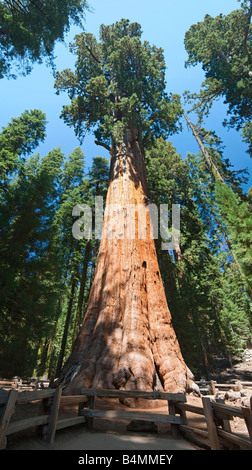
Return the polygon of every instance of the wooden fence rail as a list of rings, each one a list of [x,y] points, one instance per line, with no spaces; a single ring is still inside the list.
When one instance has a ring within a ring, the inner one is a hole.
[[[172,435],[176,435],[177,430],[177,426],[183,423],[183,413],[179,412],[180,416],[175,416],[175,403],[182,403],[186,402],[186,396],[182,393],[175,393],[177,394],[154,391],[152,392],[117,390],[104,390],[82,389],[81,392],[89,397],[89,408],[81,410],[80,414],[88,419],[89,427],[92,427],[94,417],[95,418],[120,419],[165,423],[171,424]],[[129,411],[121,410],[117,411],[113,410],[103,411],[105,410],[95,410],[95,397],[104,398],[104,397],[111,398],[119,398],[117,399],[130,398],[152,400],[165,400],[168,404],[168,413],[163,414],[147,412],[141,412],[133,410]]]
[[[71,426],[82,423],[86,421],[85,417],[79,415],[74,417],[58,420],[58,414],[60,406],[77,404],[79,405],[88,402],[88,397],[83,395],[61,396],[62,390],[61,387],[55,390],[51,389],[34,391],[26,391],[20,392],[17,390],[12,390],[8,392],[4,391],[0,394],[0,404],[3,408],[2,413],[0,416],[0,449],[4,449],[7,444],[7,437],[12,434],[32,428],[43,427],[47,426],[46,431],[46,440],[51,444],[54,440],[56,430],[62,429]],[[23,404],[41,400],[44,404],[44,408],[50,408],[47,402],[51,399],[52,401],[51,410],[45,414],[16,421],[11,421],[15,405]]]
[[[201,380],[195,382],[199,387],[201,394],[207,393],[213,395],[214,395],[219,391],[225,391],[229,390],[236,391],[241,391],[244,389],[251,389],[252,387],[252,380],[251,382],[247,381],[237,381],[234,383],[219,383],[213,380]]]
[[[6,379],[0,378],[0,388],[8,389],[29,390],[33,390],[44,389],[49,387],[49,380],[46,380],[35,377],[29,378],[23,378],[15,377],[11,379]],[[194,382],[199,386],[201,393],[207,393],[215,395],[217,391],[230,390],[236,391],[240,391],[244,389],[252,389],[252,381],[237,381],[234,383],[218,383],[213,380],[201,380]]]
[[[10,380],[6,379],[0,378],[0,388],[2,388],[6,390],[16,389],[21,390],[33,390],[44,389],[49,387],[49,381],[47,380],[36,378],[28,378],[24,379],[20,378],[14,378]]]
[[[50,444],[54,442],[56,430],[82,423],[86,423],[89,428],[93,426],[93,419],[98,418],[148,421],[160,423],[169,423],[174,436],[180,431],[186,436],[197,435],[204,439],[212,450],[220,450],[226,448],[252,449],[252,401],[250,408],[231,406],[212,400],[208,397],[202,397],[202,406],[192,405],[186,402],[186,397],[183,393],[148,392],[136,391],[83,389],[74,395],[66,396],[62,394],[62,388],[51,389],[31,391],[5,390],[0,390],[0,411],[2,407],[0,418],[0,449],[4,449],[7,444],[7,437],[14,433],[31,428],[42,427],[46,441]],[[167,414],[147,411],[127,410],[104,410],[96,409],[95,398],[140,398],[150,400],[165,400],[168,404]],[[16,421],[11,420],[15,406],[39,400],[44,404],[45,414]],[[248,437],[236,434],[231,430],[230,421],[236,416],[244,420],[248,431]],[[59,411],[61,406],[78,405],[78,415],[65,419],[59,419]],[[206,424],[205,429],[188,425],[188,412],[203,416]]]

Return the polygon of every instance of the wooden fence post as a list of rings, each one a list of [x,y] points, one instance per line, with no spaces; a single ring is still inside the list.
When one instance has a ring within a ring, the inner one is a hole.
[[[242,407],[242,413],[247,427],[251,442],[252,444],[252,397],[250,397],[250,408],[248,408]]]
[[[93,396],[89,396],[88,404],[88,408],[91,410],[94,410],[95,408],[95,393]],[[93,427],[93,418],[87,418],[86,420],[88,429],[92,429]]]
[[[16,378],[14,378],[13,382],[12,389],[18,389],[18,379]]]
[[[187,411],[179,409],[176,405],[176,402],[175,404],[175,412],[179,414],[181,418],[181,424],[184,425],[188,425],[188,421],[187,417],[186,412]],[[179,429],[180,431],[180,426]]]
[[[46,439],[49,444],[51,444],[54,442],[56,429],[60,404],[61,397],[62,393],[62,387],[58,387],[55,392],[53,402],[52,408],[49,420],[47,435]]]
[[[169,399],[168,404],[169,415],[175,416],[176,412],[176,404],[174,401],[170,400]],[[170,424],[171,429],[171,433],[174,438],[176,438],[178,437],[180,433],[180,429],[178,425],[176,424]]]
[[[210,394],[214,395],[216,394],[215,381],[211,380],[210,383],[209,387],[210,391]]]
[[[210,398],[206,397],[202,397],[202,400],[204,411],[205,416],[207,424],[208,436],[210,441],[211,449],[214,450],[219,450],[221,449],[219,440],[217,432],[217,428],[214,420],[214,416],[211,402]]]
[[[18,391],[16,390],[11,390],[9,393],[8,398],[5,404],[5,406],[3,410],[2,415],[0,419],[0,450],[4,449],[6,447],[7,441],[5,436],[15,405],[18,393]]]
[[[223,430],[229,433],[232,433],[232,431],[229,419],[225,419],[219,418],[220,425],[221,425]],[[230,441],[226,444],[224,441],[223,447],[224,445],[224,449],[232,449],[236,450],[240,447]],[[225,400],[221,398],[217,398],[219,399],[216,399],[216,403],[225,404]]]

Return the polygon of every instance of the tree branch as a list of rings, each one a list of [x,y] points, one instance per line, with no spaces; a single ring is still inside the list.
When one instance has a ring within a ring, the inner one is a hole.
[[[95,143],[96,145],[104,147],[104,148],[110,152],[111,150],[111,148],[106,144],[102,142],[100,142],[96,140]]]
[[[87,50],[95,61],[100,64],[101,64],[101,61],[96,57],[91,49],[85,44],[85,46]]]

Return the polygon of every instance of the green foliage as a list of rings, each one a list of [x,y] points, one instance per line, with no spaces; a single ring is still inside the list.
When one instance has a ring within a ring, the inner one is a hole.
[[[243,280],[237,271],[235,264],[231,265],[225,258],[228,257],[223,255],[219,257],[223,271],[219,286],[216,282],[212,290],[212,295],[214,295],[215,303],[218,309],[219,323],[225,343],[226,356],[229,358],[235,357],[241,357],[241,352],[246,348],[247,343],[251,336],[251,324],[252,314],[251,305],[248,300],[247,296],[244,292],[244,284]]]
[[[216,181],[221,181],[226,184],[230,185],[233,191],[242,197],[244,197],[242,187],[243,185],[248,183],[248,177],[249,173],[247,168],[235,171],[231,169],[233,166],[229,159],[224,157],[225,147],[222,141],[213,130],[205,130],[205,128],[198,125],[193,125],[194,132],[200,141],[201,155],[205,157],[201,159],[202,178],[205,179],[204,174],[205,170],[207,172],[208,184],[212,186],[214,185]]]
[[[128,127],[139,140],[143,139],[145,144],[155,136],[166,136],[171,132],[175,132],[178,128],[177,121],[182,112],[178,95],[167,95],[165,88],[165,66],[163,50],[154,46],[150,46],[148,42],[141,42],[141,26],[124,19],[110,26],[102,25],[100,29],[100,39],[99,43],[92,34],[84,33],[77,35],[71,49],[77,56],[75,71],[67,69],[61,73],[57,72],[55,86],[58,92],[67,91],[72,103],[63,107],[62,116],[67,124],[74,127],[76,134],[82,139],[87,131],[93,131],[98,141],[110,145],[112,136],[116,139],[120,139]]]
[[[45,138],[46,124],[46,116],[42,111],[34,109],[36,110],[24,111],[19,118],[13,118],[11,122],[4,128],[0,134],[0,171],[1,185],[4,186],[11,175],[17,170],[21,163],[23,158],[28,155],[38,146],[39,142],[43,142]]]
[[[0,65],[0,78],[7,76],[16,77],[12,73],[12,69],[16,67],[21,68],[24,74],[30,73],[33,62],[41,62],[43,58],[49,58],[52,63],[53,57],[53,52],[56,41],[63,41],[66,32],[69,30],[71,23],[81,24],[87,4],[85,0],[66,0],[63,2],[60,0],[48,1],[32,1],[2,0],[0,3],[0,50],[1,54]]]
[[[228,113],[230,117],[228,124],[239,129],[246,123],[250,126],[252,116],[251,112],[252,108],[252,30],[251,26],[252,6],[251,0],[241,3],[241,8],[232,12],[226,16],[221,14],[214,18],[207,14],[203,21],[191,26],[185,36],[185,46],[188,53],[188,59],[185,66],[192,66],[201,63],[206,77],[199,94],[188,95],[192,98],[197,101],[194,107],[202,119],[203,114],[208,114],[214,100],[223,97],[225,102],[228,106]],[[244,131],[245,140],[248,140],[250,127],[246,127]],[[227,120],[223,123],[227,125]]]
[[[248,144],[248,148],[247,152],[251,155],[252,155],[252,121],[250,121],[243,126],[242,130],[243,140]]]
[[[93,159],[93,162],[91,168],[88,174],[89,182],[90,180],[90,188],[94,199],[96,195],[97,196],[103,196],[105,199],[107,194],[109,171],[108,160],[102,157],[98,156]]]
[[[214,366],[214,358],[220,356],[229,358],[238,357],[246,345],[251,333],[251,313],[247,295],[244,291],[244,283],[225,243],[219,221],[220,215],[214,217],[213,209],[217,210],[214,179],[202,156],[189,155],[184,161],[172,145],[163,139],[158,139],[146,155],[148,183],[152,202],[157,204],[168,203],[170,211],[173,204],[180,204],[181,220],[180,249],[168,252],[161,251],[160,240],[156,240],[158,259],[167,298],[177,336],[187,363],[197,375],[203,374],[205,377]],[[224,165],[224,160],[219,156],[218,164]],[[235,199],[239,197],[230,189]],[[229,205],[227,200],[227,211]],[[231,177],[227,169],[227,174]]]
[[[215,191],[216,200],[219,206],[221,215],[225,221],[228,233],[232,242],[232,246],[236,254],[243,273],[244,278],[247,289],[252,299],[252,209],[250,201],[242,201],[228,186],[217,183]]]
[[[185,36],[185,45],[188,55],[187,65],[195,65],[200,62],[206,75],[206,80],[203,85],[202,95],[201,97],[205,104],[208,99],[208,106],[216,96],[225,96],[226,101],[229,105],[229,113],[233,113],[233,122],[239,124],[251,119],[251,102],[252,98],[251,91],[252,70],[251,63],[252,49],[250,20],[252,11],[244,7],[239,10],[236,10],[226,16],[221,14],[215,18],[206,15],[204,21],[192,26]]]
[[[5,178],[0,201],[0,258],[1,262],[0,289],[1,315],[0,330],[0,375],[5,376],[43,374],[46,370],[48,374],[54,374],[59,354],[63,357],[70,352],[73,339],[83,318],[99,244],[94,240],[75,240],[72,235],[73,216],[72,211],[76,204],[88,204],[93,208],[95,195],[106,195],[108,180],[108,161],[101,157],[96,157],[89,171],[85,174],[85,156],[79,146],[67,157],[63,155],[60,148],[54,149],[41,159],[39,154],[29,156],[45,133],[45,116],[39,111],[23,113],[21,117],[13,120],[0,135],[2,145],[1,156],[8,170],[8,180]],[[65,331],[66,343],[61,342]]]
[[[60,170],[63,155],[56,150],[51,152],[39,162],[39,155],[34,156],[27,160],[22,167],[22,171],[10,185],[1,204],[1,234],[0,253],[2,270],[1,281],[1,326],[0,369],[4,375],[15,374],[16,369],[20,375],[31,374],[36,358],[38,345],[46,330],[53,320],[54,316],[54,309],[60,285],[60,266],[56,234],[52,219],[55,208],[54,198],[55,180]],[[23,352],[16,355],[12,354],[16,349]]]

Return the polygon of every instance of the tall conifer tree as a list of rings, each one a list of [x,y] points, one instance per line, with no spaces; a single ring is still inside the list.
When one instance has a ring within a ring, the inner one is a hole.
[[[191,381],[191,375],[184,362],[176,336],[172,326],[157,259],[154,241],[148,234],[146,239],[138,239],[139,227],[133,239],[127,239],[124,232],[108,240],[107,233],[103,232],[97,263],[96,272],[90,295],[84,322],[71,354],[57,383],[63,382],[70,390],[84,385],[88,387],[151,390],[156,387],[171,391],[185,391]],[[141,41],[141,28],[139,24],[123,20],[109,26],[100,26],[100,43],[90,34],[77,35],[71,50],[77,54],[75,71],[66,70],[57,74],[56,87],[58,91],[67,91],[72,103],[64,107],[62,115],[67,124],[74,127],[78,136],[83,137],[86,131],[93,130],[98,143],[110,149],[111,157],[110,177],[106,205],[120,204],[123,209],[129,204],[147,206],[149,199],[145,170],[144,147],[157,136],[166,136],[178,128],[178,119],[182,112],[179,97],[166,95],[165,86],[165,64],[162,50]],[[147,230],[151,229],[150,219]],[[105,228],[107,220],[105,215]]]

